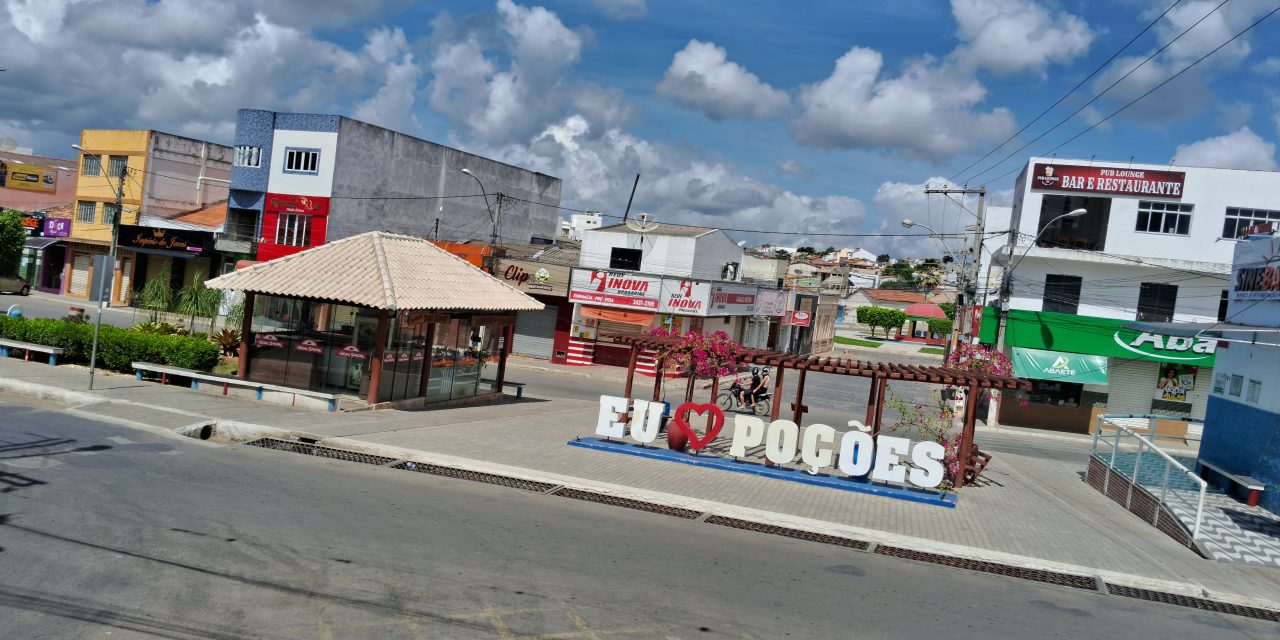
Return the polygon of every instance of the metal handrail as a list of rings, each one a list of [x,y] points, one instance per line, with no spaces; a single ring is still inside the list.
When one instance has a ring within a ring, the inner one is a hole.
[[[1147,421],[1147,430],[1154,437],[1156,420],[1168,417],[1152,414],[1103,414],[1098,417],[1092,445],[1091,456],[1098,455],[1098,445],[1102,438],[1102,425],[1105,423],[1115,430],[1115,437],[1108,466],[1116,470],[1116,455],[1120,448],[1120,439],[1123,434],[1128,434],[1138,440],[1138,448],[1131,480],[1133,485],[1140,487],[1139,476],[1144,448],[1152,451],[1165,459],[1165,470],[1161,486],[1160,503],[1167,504],[1170,471],[1175,468],[1199,485],[1199,496],[1196,508],[1196,515],[1191,533],[1192,539],[1199,539],[1205,499],[1207,490],[1207,483],[1195,473],[1155,445],[1151,439],[1114,420],[1133,419],[1143,419]],[[1107,495],[1109,476],[1104,478],[1103,493]],[[1155,518],[1158,522],[1159,516],[1158,512]]]

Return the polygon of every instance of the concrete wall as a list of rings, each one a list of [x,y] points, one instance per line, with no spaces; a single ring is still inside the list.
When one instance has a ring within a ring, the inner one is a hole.
[[[136,224],[147,185],[148,157],[149,143],[151,132],[146,130],[82,130],[79,144],[89,153],[101,156],[101,170],[98,176],[83,176],[84,153],[80,158],[76,167],[77,176],[75,198],[77,202],[92,202],[96,206],[93,222],[85,222],[77,219],[77,211],[73,208],[70,238],[109,242],[111,237],[111,227],[103,221],[104,203],[114,203],[116,197],[117,177],[108,177],[109,155],[128,156],[128,167],[132,170],[126,174],[124,187],[122,224]]]
[[[384,230],[426,237],[432,236],[438,218],[442,240],[488,239],[491,231],[490,217],[478,183],[460,170],[468,168],[480,180],[496,207],[495,194],[500,192],[519,199],[542,203],[510,202],[503,205],[500,228],[502,241],[526,243],[535,237],[553,239],[558,232],[561,180],[354,120],[340,118],[337,159],[334,171],[328,237],[330,241],[372,230]],[[472,194],[477,197],[433,199],[412,199],[416,196],[455,196]],[[393,196],[407,199],[352,199],[373,196]]]
[[[1200,458],[1213,461],[1234,473],[1252,476],[1266,484],[1266,490],[1261,493],[1260,506],[1274,513],[1280,513],[1280,467],[1280,427],[1280,414],[1266,411],[1259,407],[1215,396],[1210,397],[1199,454]]]
[[[9,172],[13,172],[15,163],[42,167],[56,170],[56,182],[54,191],[43,191],[9,188],[0,188],[0,208],[11,209],[27,212],[51,208],[73,202],[75,198],[77,169],[77,159],[50,158],[10,152],[0,152],[0,161],[6,164]]]
[[[628,231],[605,230],[601,231],[586,231],[583,235],[580,266],[607,270],[613,248],[629,248],[642,250],[641,273],[717,280],[722,279],[724,265],[729,262],[743,263],[743,250],[721,232],[714,232],[698,237],[673,236],[650,233],[645,234]]]
[[[1087,260],[1027,259],[1018,265],[1013,275],[1011,308],[1035,311],[1043,310],[1044,282],[1048,274],[1074,275],[1083,278],[1077,315],[1131,320],[1136,318],[1140,286],[1142,282],[1175,284],[1178,288],[1174,320],[1181,322],[1216,321],[1222,293],[1229,285],[1225,275],[1217,277],[1205,276],[1197,277],[1182,271],[1129,264],[1119,265]]]
[[[230,147],[155,131],[150,138],[147,166],[146,189],[142,203],[143,211],[148,214],[162,216],[188,211],[209,203],[227,199],[232,157]],[[200,178],[213,178],[218,181],[200,180]]]
[[[750,254],[744,254],[741,263],[741,274],[744,279],[774,283],[784,278],[788,267],[787,261],[774,258],[762,257]]]
[[[718,230],[712,233],[695,239],[696,243],[694,254],[693,270],[697,277],[720,279],[724,277],[724,266],[728,263],[737,263],[741,265],[744,253],[743,248],[731,239],[725,232]],[[735,278],[740,279],[741,273],[739,267],[739,273]]]

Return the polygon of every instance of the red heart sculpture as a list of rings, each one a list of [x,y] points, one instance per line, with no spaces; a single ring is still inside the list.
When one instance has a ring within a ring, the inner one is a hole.
[[[673,414],[671,425],[688,437],[690,449],[700,450],[712,441],[722,429],[724,422],[724,413],[718,405],[709,403],[703,404],[688,402],[679,406]],[[709,411],[712,416],[705,435],[701,439],[687,422],[687,414],[691,412],[701,415]]]

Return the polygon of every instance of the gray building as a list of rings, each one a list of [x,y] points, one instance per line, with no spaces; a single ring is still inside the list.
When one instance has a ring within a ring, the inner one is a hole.
[[[497,193],[507,196],[501,204],[500,241],[515,243],[550,242],[558,231],[561,179],[531,171],[337,115],[283,113],[243,108],[238,112],[227,229],[218,247],[266,260],[294,253],[306,248],[372,230],[381,230],[443,240],[489,239],[492,228],[490,208],[498,209]]]

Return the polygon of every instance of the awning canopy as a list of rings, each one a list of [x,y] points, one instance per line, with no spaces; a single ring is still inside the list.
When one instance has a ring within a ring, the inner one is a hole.
[[[1108,383],[1108,356],[1069,353],[1018,347],[1013,347],[1014,374],[1022,378],[1063,381],[1084,384],[1093,384],[1104,385]]]
[[[376,309],[397,310],[480,311],[501,312],[544,309],[543,304],[422,238],[376,231],[349,237],[217,277],[207,282],[211,288],[344,303]]]
[[[583,316],[590,318],[615,322],[648,326],[654,318],[654,314],[646,312],[628,311],[587,306],[583,305],[580,310]]]
[[[40,250],[65,239],[58,237],[30,237],[25,240],[24,246],[28,248]]]

